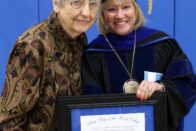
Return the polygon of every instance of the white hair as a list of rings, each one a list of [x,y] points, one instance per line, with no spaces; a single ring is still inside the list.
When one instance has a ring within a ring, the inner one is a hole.
[[[63,5],[65,1],[66,0],[56,0],[56,2],[57,2],[59,6],[63,6]]]

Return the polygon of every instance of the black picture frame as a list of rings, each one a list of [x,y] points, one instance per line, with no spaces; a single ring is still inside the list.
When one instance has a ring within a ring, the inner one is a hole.
[[[97,110],[96,112],[100,112],[99,110],[103,109],[106,110],[111,108],[113,109],[121,107],[125,107],[126,110],[134,107],[134,112],[141,111],[145,113],[145,119],[146,123],[145,127],[145,131],[166,131],[167,129],[167,113],[166,94],[164,93],[155,93],[150,99],[145,101],[141,101],[136,98],[136,94],[111,94],[97,95],[69,96],[58,96],[57,99],[57,104],[58,126],[58,130],[61,131],[80,131],[80,127],[76,130],[72,130],[72,128],[76,125],[73,125],[79,122],[78,118],[74,119],[77,120],[73,122],[71,121],[75,118],[73,114],[74,114],[75,109],[81,111],[85,110],[86,109],[89,111],[94,110],[92,111]],[[149,123],[153,127],[147,127]],[[131,109],[129,113],[132,113]],[[150,108],[150,114],[149,112],[148,114],[149,110]],[[147,108],[150,107],[149,109]]]

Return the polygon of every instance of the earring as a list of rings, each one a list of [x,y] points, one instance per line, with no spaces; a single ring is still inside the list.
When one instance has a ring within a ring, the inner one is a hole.
[[[55,12],[55,16],[57,19],[58,13],[58,12]]]
[[[54,11],[55,12],[55,16],[57,19],[59,12],[60,11]]]

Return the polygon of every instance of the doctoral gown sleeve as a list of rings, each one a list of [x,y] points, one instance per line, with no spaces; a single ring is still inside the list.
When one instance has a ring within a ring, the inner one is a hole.
[[[185,55],[183,51],[175,40],[167,40],[165,44],[164,42],[160,47],[161,50],[157,51],[157,67],[163,69],[165,69],[164,74],[164,78],[160,81],[165,85],[166,89],[166,92],[168,96],[168,114],[169,126],[176,127],[178,126],[180,120],[186,115],[193,105],[195,101],[196,97],[196,77],[194,71],[190,62],[186,55]]]
[[[41,42],[39,40],[35,40],[30,42],[21,41],[17,41],[15,46],[13,49],[8,62],[6,72],[6,77],[0,103],[0,123],[1,127],[5,130],[24,130],[23,127],[29,123],[27,123],[28,117],[28,112],[33,108],[37,101],[39,97],[40,89],[40,84],[42,71],[43,61],[42,57],[43,53],[41,46]]]

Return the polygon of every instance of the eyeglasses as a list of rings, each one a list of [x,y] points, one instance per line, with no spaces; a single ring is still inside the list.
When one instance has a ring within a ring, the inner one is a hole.
[[[85,1],[87,0],[70,0],[70,3],[73,8],[78,9],[82,8],[86,3]],[[100,2],[100,0],[90,0],[88,4],[89,5],[89,9],[93,11],[97,10]]]

